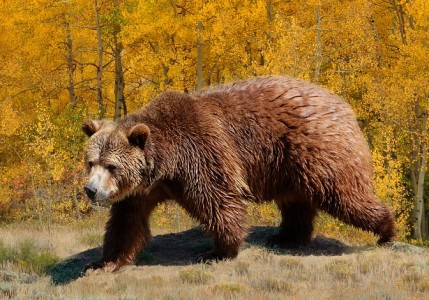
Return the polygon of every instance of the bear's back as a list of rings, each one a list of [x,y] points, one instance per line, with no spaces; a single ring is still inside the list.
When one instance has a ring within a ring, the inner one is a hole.
[[[196,99],[196,105],[204,108],[201,110],[214,113],[220,118],[226,130],[239,139],[240,144],[244,145],[247,138],[254,142],[253,138],[267,138],[273,141],[280,139],[287,139],[291,144],[309,146],[314,143],[336,144],[343,143],[352,145],[360,144],[363,137],[357,124],[355,116],[351,108],[344,100],[321,87],[296,79],[280,76],[267,76],[241,81],[228,85],[221,85],[193,95]]]
[[[223,85],[195,94],[202,102],[211,103],[222,112],[221,120],[225,129],[234,141],[234,146],[242,159],[248,178],[253,178],[256,182],[248,182],[252,189],[260,191],[263,198],[273,196],[269,191],[274,193],[280,187],[272,186],[278,183],[282,186],[299,182],[307,186],[319,187],[329,178],[341,177],[345,169],[360,169],[371,170],[370,153],[365,139],[357,123],[356,118],[351,108],[343,99],[323,88],[307,82],[287,77],[277,76],[268,76],[242,81],[228,85]],[[305,174],[313,174],[308,180]],[[363,181],[370,181],[369,177]]]

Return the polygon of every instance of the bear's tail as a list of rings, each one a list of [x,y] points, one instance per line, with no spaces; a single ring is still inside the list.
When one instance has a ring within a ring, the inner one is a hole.
[[[392,213],[389,209],[387,205],[380,203],[381,208],[382,210],[382,214],[379,220],[378,226],[376,226],[376,230],[374,230],[375,235],[376,233],[380,237],[377,243],[378,245],[382,245],[392,241],[396,235],[395,221],[394,217]]]
[[[386,204],[379,202],[374,196],[370,196],[363,199],[359,197],[358,199],[352,197],[345,199],[348,197],[341,197],[341,201],[333,201],[336,203],[322,203],[322,209],[346,223],[361,229],[372,232],[380,237],[377,243],[380,245],[387,243],[393,240],[396,234],[395,224],[395,220],[393,215]]]

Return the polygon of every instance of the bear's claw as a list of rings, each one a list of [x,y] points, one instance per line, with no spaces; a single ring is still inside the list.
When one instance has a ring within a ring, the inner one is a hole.
[[[96,261],[88,263],[83,269],[80,273],[81,277],[93,272],[98,273],[104,272],[107,273],[114,272],[121,266],[113,262],[106,262],[102,260],[98,260],[100,261]]]
[[[226,258],[224,255],[218,254],[213,251],[209,251],[198,255],[196,259],[198,263],[202,263],[209,264],[220,261],[226,259]]]

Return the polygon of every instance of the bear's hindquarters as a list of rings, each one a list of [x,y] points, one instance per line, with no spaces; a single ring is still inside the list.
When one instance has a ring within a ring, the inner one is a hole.
[[[387,205],[378,201],[372,194],[363,196],[350,195],[344,196],[328,201],[322,201],[320,208],[335,217],[346,223],[361,229],[372,232],[380,237],[378,241],[379,245],[392,241],[396,232],[394,218]]]

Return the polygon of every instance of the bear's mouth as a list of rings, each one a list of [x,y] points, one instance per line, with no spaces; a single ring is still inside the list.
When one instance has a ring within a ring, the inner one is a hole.
[[[107,204],[113,200],[114,196],[115,196],[113,191],[107,191],[101,188],[92,182],[89,182],[84,188],[85,192],[93,205],[103,205]]]

